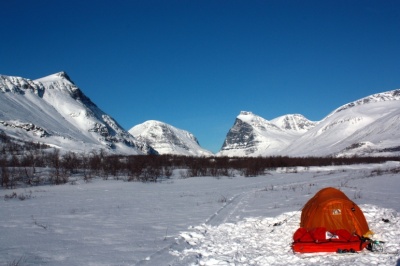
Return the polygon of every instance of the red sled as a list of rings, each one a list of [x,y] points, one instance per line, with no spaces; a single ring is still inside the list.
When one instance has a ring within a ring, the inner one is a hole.
[[[300,228],[294,233],[293,238],[292,248],[294,252],[306,253],[319,252],[336,252],[339,250],[346,250],[352,252],[360,251],[365,248],[368,244],[368,242],[363,241],[359,236],[350,234],[347,230],[343,229],[336,230],[332,231],[328,231],[323,227],[319,227],[308,231],[304,228]]]

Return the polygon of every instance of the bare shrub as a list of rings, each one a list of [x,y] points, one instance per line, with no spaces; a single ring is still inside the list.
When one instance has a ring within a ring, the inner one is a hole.
[[[38,221],[34,218],[33,214],[31,217],[35,225],[37,225],[37,226],[42,228],[46,230],[47,230],[47,228],[48,226],[44,224],[37,222]]]
[[[7,266],[18,266],[22,265],[22,264],[24,261],[24,257],[19,258],[18,260],[16,259],[9,263],[7,263]]]
[[[361,199],[362,197],[362,193],[359,189],[359,191],[355,191],[354,194],[353,199]]]
[[[4,197],[5,200],[15,199],[19,198],[18,199],[22,201],[28,199],[32,198],[32,191],[28,191],[30,192],[27,194],[22,193],[18,194],[16,192],[12,192],[12,193],[7,195],[7,193]]]
[[[340,187],[348,187],[349,180],[342,180],[340,183]]]
[[[6,194],[4,197],[5,201],[6,200],[17,198],[17,196],[18,196],[16,192],[14,192],[8,195]]]
[[[18,199],[22,201],[28,199],[32,198],[32,191],[31,191],[27,194],[22,193],[18,195]]]
[[[228,200],[226,196],[223,195],[222,194],[218,200],[219,203],[226,203]]]
[[[173,172],[173,167],[169,166],[164,166],[163,171],[163,173],[165,177],[170,178],[172,176]]]
[[[9,187],[10,179],[10,175],[7,167],[3,166],[0,169],[1,185],[3,187],[9,188],[7,187]]]
[[[400,167],[398,167],[390,169],[390,172],[394,174],[400,173]]]

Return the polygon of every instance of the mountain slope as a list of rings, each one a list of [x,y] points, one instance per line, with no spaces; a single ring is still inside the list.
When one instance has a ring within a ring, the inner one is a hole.
[[[189,132],[159,121],[150,120],[133,127],[128,131],[137,139],[147,143],[155,149],[160,154],[169,154],[193,156],[210,156],[212,153],[200,147],[198,141],[194,135]]]
[[[66,150],[82,152],[88,152],[92,150],[104,149],[112,152],[126,154],[142,154],[154,152],[148,145],[135,139],[127,132],[121,128],[115,120],[101,110],[73,83],[65,72],[61,72],[40,79],[34,80],[0,75],[0,129],[4,131],[9,135],[21,139],[44,143]]]
[[[398,156],[400,152],[400,89],[386,92],[378,93],[344,105],[335,110],[319,122],[312,122],[299,115],[288,115],[268,121],[247,112],[243,112],[237,117],[234,125],[228,133],[223,146],[218,155],[237,156],[265,156],[272,155],[295,156],[351,156],[355,155],[364,156]]]
[[[302,134],[307,130],[315,126],[315,123],[308,120],[303,115],[288,115],[277,118],[271,121],[265,120],[265,119],[250,112],[242,111],[237,117],[233,126],[228,133],[221,150],[216,154],[222,156],[253,156],[279,154],[281,150],[289,145]]]
[[[400,145],[399,121],[400,109],[400,90],[392,90],[394,91],[385,92],[372,95],[342,106],[336,109],[325,118],[314,128],[310,130],[302,136],[294,143],[282,152],[296,156],[311,155],[332,155],[336,156],[347,155],[395,155],[399,153],[395,151]]]

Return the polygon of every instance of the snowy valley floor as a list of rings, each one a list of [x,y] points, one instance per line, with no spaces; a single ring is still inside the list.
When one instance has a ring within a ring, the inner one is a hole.
[[[96,179],[89,183],[78,180],[72,184],[57,186],[42,186],[0,191],[0,265],[59,265],[283,265],[400,265],[400,175],[387,170],[400,167],[400,163],[390,162],[382,165],[363,165],[301,168],[272,171],[264,176],[248,178],[240,177],[202,177],[182,179],[177,176],[157,183],[143,183]],[[317,191],[328,186],[339,188],[363,210],[371,230],[375,232],[374,238],[385,242],[385,253],[372,253],[366,250],[356,254],[293,254],[290,248],[293,233],[298,228],[301,208]]]

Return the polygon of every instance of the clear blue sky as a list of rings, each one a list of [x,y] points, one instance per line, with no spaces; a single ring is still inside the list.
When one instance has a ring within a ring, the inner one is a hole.
[[[400,88],[400,0],[358,0],[319,0],[315,1],[281,0],[268,1],[168,0],[159,1],[149,0],[47,1],[14,0],[1,2],[0,27],[1,31],[0,54],[0,73],[34,79],[65,70],[72,79],[100,108],[113,117],[126,129],[150,119],[159,120],[193,133],[204,148],[217,152],[222,145],[226,135],[240,111],[250,111],[268,120],[287,114],[299,113],[314,121],[321,120],[337,107],[371,94]]]

